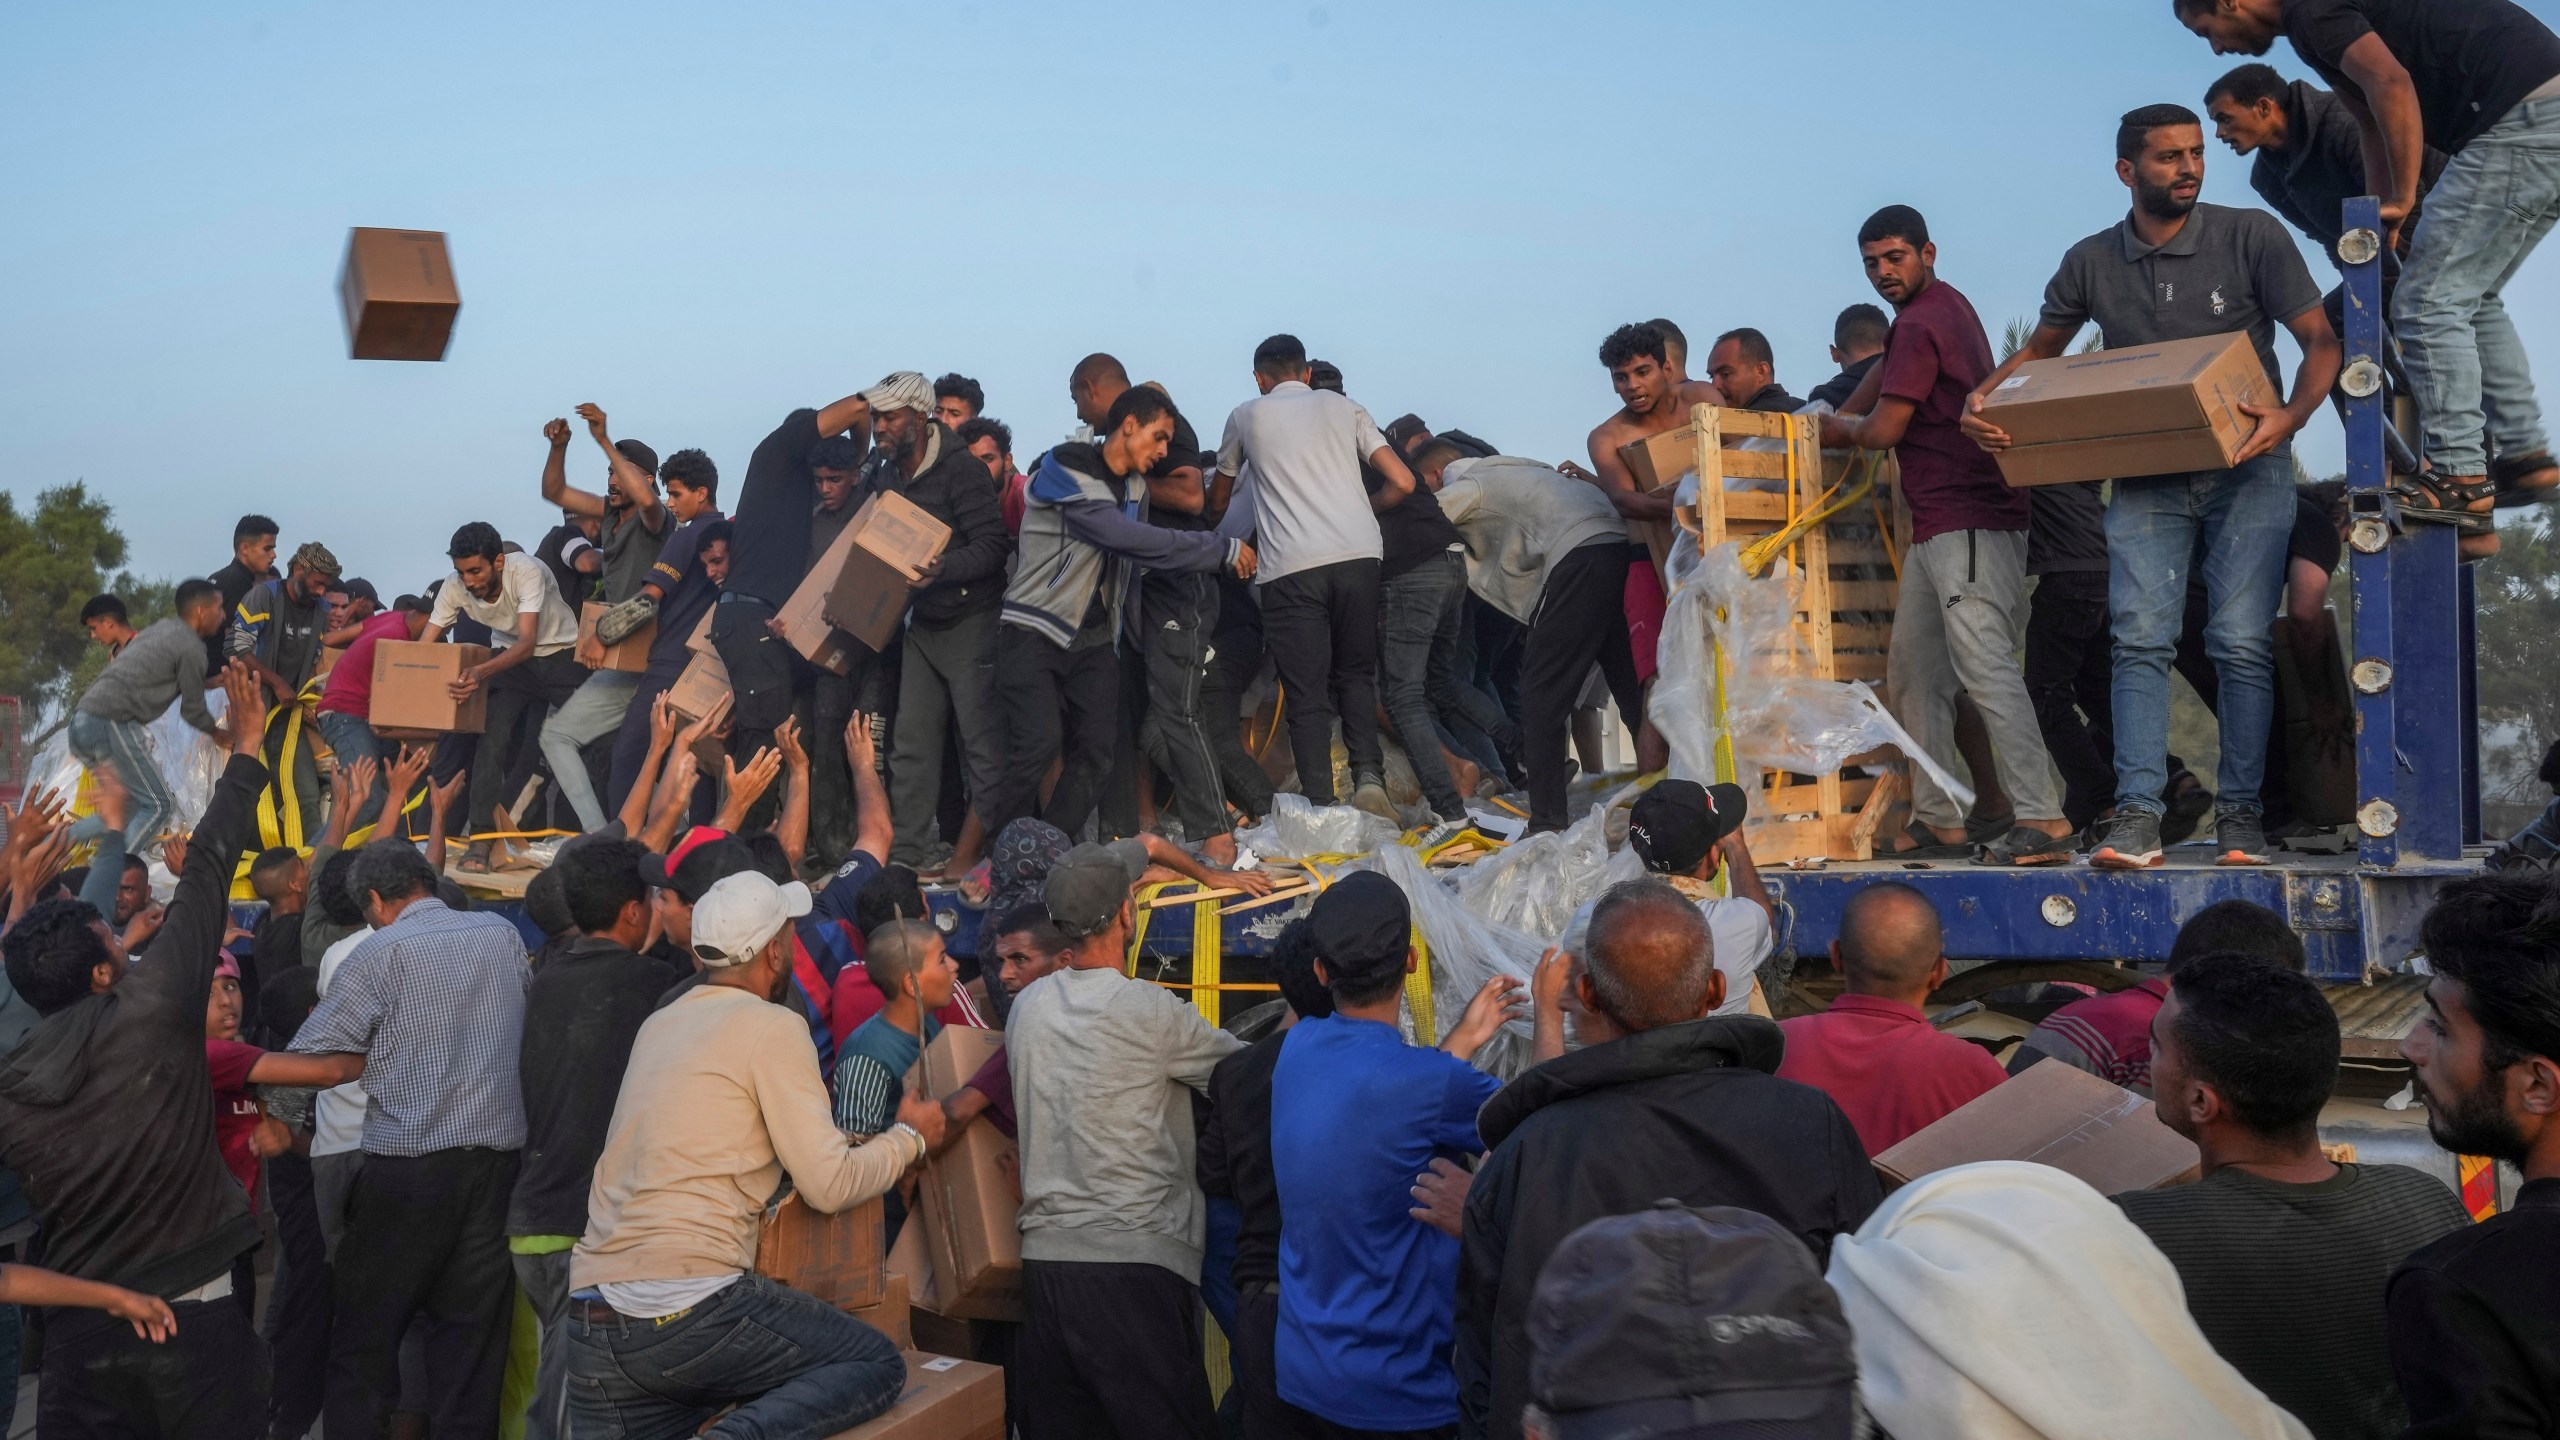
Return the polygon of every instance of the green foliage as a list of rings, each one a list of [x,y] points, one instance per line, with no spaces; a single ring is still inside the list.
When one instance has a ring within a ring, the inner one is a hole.
[[[2560,735],[2560,687],[2552,681],[2560,672],[2560,543],[2547,507],[2536,507],[2527,517],[2500,526],[2501,552],[2477,568],[2475,624],[2483,806],[2487,830],[2501,835],[2540,809],[2546,797],[2533,776],[2544,747]]]
[[[55,709],[64,702],[71,677],[91,643],[77,620],[80,609],[127,557],[127,540],[112,522],[111,507],[78,482],[41,491],[31,511],[22,510],[14,494],[0,490],[0,694],[16,696],[29,717]]]

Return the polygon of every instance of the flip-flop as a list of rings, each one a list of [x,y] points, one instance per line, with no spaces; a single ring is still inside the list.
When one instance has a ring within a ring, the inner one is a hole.
[[[493,873],[492,857],[493,853],[493,841],[473,841],[465,850],[463,854],[453,867],[461,873],[483,875]]]
[[[1966,858],[1972,851],[1971,842],[1948,843],[1940,841],[1928,827],[1915,820],[1907,824],[1905,835],[1916,842],[1912,848],[1885,851],[1878,857],[1901,861],[1955,859]]]
[[[2068,863],[2073,856],[2078,837],[2074,835],[2053,836],[2030,827],[2016,826],[2000,839],[1977,846],[1972,858],[1974,864],[1989,866],[2036,866]]]
[[[2007,835],[2016,825],[2014,812],[2005,812],[1997,816],[1969,819],[1966,824],[1968,843],[1977,844],[1989,843]]]

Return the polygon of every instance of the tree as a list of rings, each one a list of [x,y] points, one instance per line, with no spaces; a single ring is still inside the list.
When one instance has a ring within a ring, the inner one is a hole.
[[[70,682],[91,644],[78,619],[80,609],[127,559],[127,540],[112,522],[111,507],[76,482],[40,492],[32,512],[22,512],[13,494],[0,490],[0,694],[15,696],[29,717],[60,710],[68,699]]]
[[[2542,807],[2534,772],[2545,746],[2560,735],[2560,688],[2552,680],[2560,671],[2560,551],[2549,515],[2538,508],[2529,517],[2500,525],[2501,550],[2477,568],[2475,625],[2481,781],[2485,828],[2500,838]]]

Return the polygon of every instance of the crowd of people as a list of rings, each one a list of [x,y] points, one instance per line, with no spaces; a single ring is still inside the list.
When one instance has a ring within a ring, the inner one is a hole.
[[[145,627],[109,595],[81,615],[114,656],[69,715],[68,745],[93,778],[86,814],[40,792],[7,825],[0,1159],[31,1228],[0,1297],[42,1315],[38,1428],[67,1435],[498,1435],[831,1436],[895,1403],[905,1361],[862,1320],[754,1272],[761,1217],[784,1186],[819,1213],[881,1199],[894,1232],[918,1168],[981,1120],[1020,1146],[1023,1319],[995,1341],[1025,1438],[1218,1434],[1203,1333],[1228,1339],[1227,1423],[1246,1436],[1683,1434],[2140,1435],[2476,1436],[2560,1433],[2560,890],[2532,866],[2449,883],[2425,923],[2429,1011],[2404,1047],[2439,1145],[2521,1170],[2512,1206],[2482,1224],[2426,1173],[2330,1158],[2316,1127],[2339,1073],[2340,1031],[2283,919],[2238,901],[2195,914],[2156,977],[2048,1014],[2005,1068],[1923,1009],[1950,964],[1927,896],[1882,880],[1854,897],[1831,957],[1844,991],[1826,1012],[1776,1021],[1754,972],[1775,941],[1734,786],[1660,779],[1635,801],[1628,839],[1649,874],[1601,893],[1532,975],[1488,982],[1429,1049],[1403,1034],[1415,917],[1397,883],[1358,869],[1322,889],[1277,944],[1283,1023],[1252,1045],[1128,969],[1136,887],[1153,878],[1266,894],[1233,837],[1277,802],[1243,715],[1268,660],[1297,794],[1370,811],[1428,847],[1473,823],[1470,801],[1522,790],[1531,831],[1568,824],[1582,717],[1606,696],[1652,771],[1668,493],[1640,485],[1620,451],[1712,404],[1817,415],[1825,445],[1895,452],[1910,518],[1887,688],[1921,748],[1963,756],[1981,794],[1970,814],[1915,765],[1906,858],[2144,868],[2210,811],[2221,864],[2264,864],[2286,815],[2276,638],[2319,617],[2339,547],[2334,507],[2296,485],[2289,440],[2325,403],[2342,360],[2336,316],[2274,215],[2200,203],[2205,121],[2167,103],[2131,111],[2114,140],[2131,212],[2065,252],[2025,345],[2001,359],[1913,208],[1885,206],[1855,236],[1878,298],[1840,314],[1831,377],[1799,401],[1758,329],[1720,333],[1698,379],[1670,321],[1622,325],[1599,348],[1621,408],[1591,432],[1587,465],[1539,463],[1409,414],[1383,427],[1294,336],[1270,336],[1213,449],[1161,388],[1098,353],[1069,372],[1079,429],[1022,467],[975,381],[911,371],[785,418],[752,450],[728,511],[704,450],[660,454],[580,405],[604,478],[571,484],[572,422],[551,420],[538,490],[561,518],[529,548],[484,520],[452,534],[449,575],[388,601],[324,545],[243,516],[228,560]],[[2261,53],[2282,34],[2333,91],[2244,64],[2202,98],[2270,205],[2337,255],[2341,197],[2376,192],[2400,273],[2392,313],[2424,443],[2393,483],[2400,513],[2493,551],[2489,512],[2560,484],[2499,290],[2560,213],[2560,38],[2507,0],[2174,0],[2177,17],[2220,49]],[[2280,324],[2302,359],[2228,470],[2015,490],[1981,398],[2094,323],[2113,346],[2245,331],[2272,376]],[[2043,1166],[1964,1165],[1883,1193],[1873,1157],[2035,1064],[2082,1068],[2145,1095],[2202,1156],[2196,1183],[2110,1197]],[[790,601],[869,500],[889,494],[949,528],[884,647],[809,633]],[[373,724],[374,649],[387,641],[483,645],[449,694],[487,700],[480,732],[420,737]],[[524,896],[537,944],[454,882],[491,872],[544,806],[574,834]],[[228,756],[201,816],[181,816],[147,734],[172,709]],[[2216,706],[2221,760],[2211,792],[2166,752],[2171,667]],[[922,1094],[915,1063],[942,1027],[994,1024],[1005,1045],[957,1094]],[[926,905],[936,878],[983,902],[966,956]],[[1527,1029],[1532,1065],[1505,1084],[1471,1061],[1505,1026]],[[707,644],[728,700],[681,714],[674,691]],[[519,1296],[538,1336],[533,1380],[508,1388]],[[1409,764],[1419,808],[1389,794],[1388,734]],[[254,931],[230,923],[240,875],[266,904]],[[604,660],[654,624],[640,670]],[[259,1307],[261,1212],[279,1251]]]

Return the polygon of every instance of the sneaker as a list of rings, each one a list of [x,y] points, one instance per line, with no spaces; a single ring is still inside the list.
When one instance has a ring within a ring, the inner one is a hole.
[[[1415,833],[1407,843],[1416,850],[1426,851],[1451,839],[1469,827],[1471,821],[1467,819],[1453,820],[1439,820]]]
[[[2269,847],[2262,818],[2257,812],[2236,811],[2219,816],[2217,822],[2216,863],[2225,866],[2261,866],[2269,863]]]
[[[1382,782],[1375,778],[1363,778],[1357,785],[1348,803],[1354,807],[1381,818],[1401,828],[1401,817]]]
[[[2092,853],[2090,864],[2098,868],[2121,869],[2149,868],[2163,863],[2160,818],[2142,810],[2128,809],[2107,822]]]

